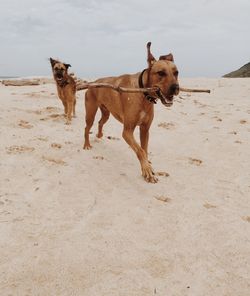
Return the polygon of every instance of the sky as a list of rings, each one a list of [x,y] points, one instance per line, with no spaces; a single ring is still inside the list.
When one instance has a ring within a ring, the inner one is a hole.
[[[72,70],[77,76],[90,79],[107,76],[113,76],[128,73],[136,73],[147,67],[146,46],[147,41],[152,41],[151,50],[155,58],[172,52],[181,77],[218,77],[237,69],[250,61],[250,0],[103,0],[0,0],[0,76],[30,76],[51,75],[51,69],[47,58],[52,57],[72,65]]]

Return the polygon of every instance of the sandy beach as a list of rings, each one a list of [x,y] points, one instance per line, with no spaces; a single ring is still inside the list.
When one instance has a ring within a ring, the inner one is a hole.
[[[159,101],[155,108],[155,117],[150,130],[149,152],[153,167],[160,180],[157,184],[147,184],[141,176],[139,163],[134,153],[121,137],[122,125],[112,117],[105,126],[103,139],[95,138],[98,116],[91,133],[92,151],[83,151],[84,106],[83,91],[77,93],[77,116],[68,127],[65,123],[61,101],[57,97],[55,84],[49,83],[36,86],[17,87],[0,85],[0,171],[0,296],[144,296],[250,296],[250,83],[250,79],[214,79],[198,78],[194,79],[181,79],[181,87],[210,88],[212,93],[181,93],[171,108],[166,108]]]

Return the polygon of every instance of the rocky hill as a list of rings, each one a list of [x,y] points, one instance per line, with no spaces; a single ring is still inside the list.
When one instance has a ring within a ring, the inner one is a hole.
[[[237,70],[229,73],[223,76],[223,77],[232,78],[246,77],[250,77],[250,62],[246,64]]]

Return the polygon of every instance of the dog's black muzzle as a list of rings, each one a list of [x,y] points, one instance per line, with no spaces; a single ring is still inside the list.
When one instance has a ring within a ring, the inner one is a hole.
[[[165,95],[159,88],[158,91],[156,93],[157,95],[160,99],[163,105],[167,106],[168,107],[172,106],[174,97],[174,95],[178,95],[179,91],[179,86],[178,84],[174,84],[172,85],[171,85],[167,93]]]
[[[59,80],[63,78],[63,71],[59,71],[61,70],[57,71],[56,71],[55,75],[58,80],[59,78]]]
[[[172,84],[169,89],[168,96],[171,96],[178,95],[179,91],[179,84]]]

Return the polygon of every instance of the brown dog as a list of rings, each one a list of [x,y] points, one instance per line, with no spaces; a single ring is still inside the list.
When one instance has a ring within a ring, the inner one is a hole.
[[[74,79],[68,74],[68,68],[72,66],[69,64],[61,63],[60,61],[50,58],[50,61],[52,68],[53,75],[56,82],[58,95],[62,102],[64,106],[64,111],[66,118],[66,124],[70,124],[72,115],[75,116],[76,94],[76,83]]]
[[[102,115],[99,124],[97,137],[101,138],[103,135],[102,130],[103,126],[108,120],[110,113],[119,121],[123,124],[123,133],[122,135],[125,140],[135,152],[141,164],[142,175],[147,182],[155,183],[158,181],[155,176],[148,158],[148,149],[149,131],[154,115],[154,104],[159,98],[165,106],[171,106],[173,102],[173,97],[179,93],[178,74],[178,70],[174,63],[172,54],[161,56],[157,61],[153,56],[150,51],[151,42],[147,43],[148,63],[148,68],[140,73],[129,75],[124,75],[117,77],[111,77],[99,79],[95,82],[103,83],[104,82],[119,86],[131,88],[140,87],[158,87],[158,91],[153,94],[145,93],[122,93],[111,89],[99,88],[92,88],[87,91],[85,97],[86,117],[85,138],[84,149],[90,149],[91,147],[89,140],[89,132],[93,124],[98,107],[100,108]],[[136,142],[133,133],[137,125],[140,129],[140,145]]]

